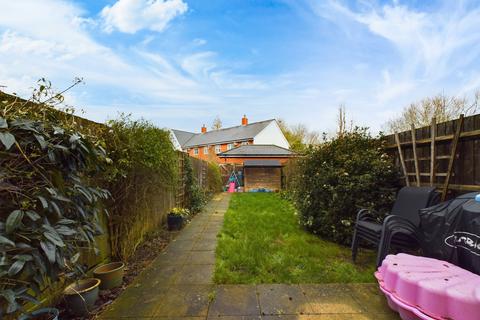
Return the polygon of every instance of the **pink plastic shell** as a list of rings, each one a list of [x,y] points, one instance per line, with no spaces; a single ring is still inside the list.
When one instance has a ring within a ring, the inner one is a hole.
[[[438,319],[473,320],[480,320],[480,276],[456,266],[450,263],[435,259],[404,254],[388,255],[375,274],[380,286],[381,291],[385,294],[391,308],[399,313],[402,319],[407,320],[423,319],[427,320]]]

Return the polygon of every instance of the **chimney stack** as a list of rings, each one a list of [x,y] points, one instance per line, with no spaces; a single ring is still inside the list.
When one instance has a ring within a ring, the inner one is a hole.
[[[207,128],[204,123],[203,126],[201,128],[201,133],[206,133],[207,132]]]
[[[248,119],[245,114],[242,119],[242,126],[244,126],[248,125]]]

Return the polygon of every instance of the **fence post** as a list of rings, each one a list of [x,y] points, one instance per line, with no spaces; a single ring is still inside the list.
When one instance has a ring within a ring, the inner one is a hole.
[[[405,175],[406,185],[406,186],[410,186],[408,175],[406,168],[402,151],[400,143],[399,136],[397,132],[395,132],[395,139],[397,146],[398,151],[399,153],[399,157],[404,175]]]
[[[411,127],[411,132],[412,144],[414,160],[415,172],[416,179],[416,183],[417,187],[420,187],[420,176],[418,160],[416,146],[416,132],[414,124],[412,122]]]
[[[430,186],[433,186],[435,182],[435,173],[436,153],[435,147],[436,139],[436,127],[437,129],[436,122],[436,118],[434,117],[432,118],[431,127],[431,153],[430,158],[431,156],[430,163]]]

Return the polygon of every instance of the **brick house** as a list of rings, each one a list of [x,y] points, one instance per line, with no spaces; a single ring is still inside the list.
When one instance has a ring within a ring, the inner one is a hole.
[[[210,131],[203,125],[200,133],[194,133],[178,130],[171,130],[172,141],[177,149],[186,152],[191,156],[204,160],[216,162],[222,167],[227,178],[233,173],[240,178],[236,184],[240,187],[244,187],[245,191],[256,189],[268,189],[274,191],[280,190],[282,186],[282,168],[290,158],[296,156],[294,152],[289,150],[289,144],[275,119],[249,123],[245,115],[241,120],[242,125]]]
[[[204,160],[220,163],[227,163],[232,160],[226,161],[218,156],[221,154],[244,145],[273,145],[288,150],[289,144],[279,126],[276,120],[272,119],[253,123],[248,123],[248,119],[245,115],[241,121],[241,125],[232,127],[209,131],[204,124],[201,128],[201,133],[196,133],[188,132],[175,129],[171,130],[172,142],[177,149],[186,152],[191,156]],[[254,149],[247,149],[253,152]]]

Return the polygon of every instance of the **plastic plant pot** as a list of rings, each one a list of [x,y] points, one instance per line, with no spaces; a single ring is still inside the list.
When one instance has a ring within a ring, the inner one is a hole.
[[[79,316],[85,316],[89,315],[90,310],[92,310],[99,295],[99,288],[101,281],[100,279],[92,278],[77,281],[69,285],[64,291],[64,296],[67,304],[70,310],[74,315]]]
[[[114,262],[106,264],[97,267],[93,272],[95,278],[101,279],[100,289],[104,290],[114,288],[122,285],[124,273],[124,269],[125,265],[123,262]]]
[[[58,320],[59,312],[59,310],[55,308],[42,308],[28,314],[20,316],[17,320]]]
[[[170,230],[180,230],[183,226],[184,220],[182,216],[180,215],[169,214],[167,217],[167,222],[169,231]]]

